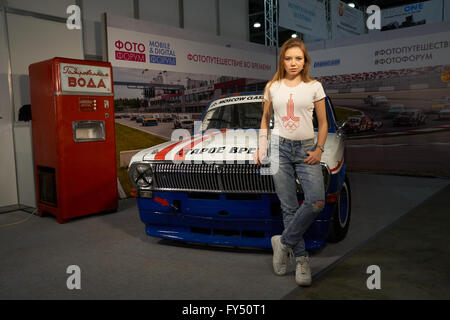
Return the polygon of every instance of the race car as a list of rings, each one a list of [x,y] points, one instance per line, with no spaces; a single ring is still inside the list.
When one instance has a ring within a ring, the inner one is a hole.
[[[145,225],[146,235],[185,242],[237,247],[271,248],[271,236],[283,233],[283,224],[279,200],[276,194],[271,173],[274,168],[270,161],[260,166],[254,163],[253,157],[259,145],[258,131],[262,116],[262,94],[258,92],[222,97],[208,104],[192,137],[186,129],[175,130],[170,141],[141,151],[132,157],[128,171],[136,195],[140,218]],[[328,134],[321,163],[326,204],[304,236],[307,250],[321,249],[327,241],[336,242],[344,239],[349,228],[351,213],[351,190],[346,171],[344,145],[345,136],[337,126],[335,112],[328,96],[326,102],[328,125]],[[304,196],[300,183],[296,178],[298,202],[302,203]],[[315,130],[317,136],[317,122],[315,117]]]
[[[183,119],[181,120],[175,120],[174,125],[174,129],[180,129],[178,128],[187,129],[193,129],[194,127],[194,120],[187,119]]]
[[[355,116],[351,116],[347,118],[346,125],[344,129],[346,133],[357,133],[365,131],[374,131],[382,127],[382,122],[380,121],[373,121],[369,116],[365,115],[357,115]]]
[[[393,120],[393,126],[399,126],[403,125],[410,126],[416,126],[424,124],[426,121],[426,117],[422,111],[417,109],[409,109],[407,110],[402,112],[397,115]]]
[[[406,110],[403,104],[393,104],[388,110],[386,114],[386,118],[392,119],[396,117],[396,116],[402,112],[406,111]]]
[[[142,126],[157,126],[158,124],[157,119],[155,118],[143,118],[142,122]]]
[[[380,106],[388,106],[389,104],[389,103],[388,99],[384,96],[375,96],[369,95],[365,98],[364,99],[364,103],[373,106],[377,107]]]

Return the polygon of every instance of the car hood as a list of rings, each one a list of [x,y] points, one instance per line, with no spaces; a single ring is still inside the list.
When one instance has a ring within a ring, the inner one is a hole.
[[[142,150],[133,156],[130,162],[130,166],[133,162],[162,161],[168,161],[197,163],[203,161],[218,163],[239,161],[237,162],[248,162],[253,163],[253,154],[257,150],[259,142],[257,130],[244,130],[217,130],[195,135],[189,138],[178,141],[171,141],[146,149]],[[321,162],[327,164],[330,169],[334,173],[338,172],[342,166],[344,153],[344,142],[342,137],[334,133],[329,133],[325,145],[325,151],[322,156]]]

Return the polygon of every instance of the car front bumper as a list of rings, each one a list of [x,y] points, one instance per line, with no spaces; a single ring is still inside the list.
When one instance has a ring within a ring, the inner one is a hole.
[[[146,226],[146,233],[150,236],[182,241],[216,245],[265,248],[271,248],[270,238],[274,235],[283,233],[283,224],[280,212],[280,204],[276,194],[256,195],[248,195],[254,198],[253,200],[240,200],[230,199],[231,195],[220,194],[214,199],[203,199],[193,198],[190,194],[183,192],[154,192],[152,198],[138,198],[139,211],[141,220]],[[335,209],[335,203],[327,203],[305,235],[305,245],[308,250],[320,249],[326,242],[331,217]]]

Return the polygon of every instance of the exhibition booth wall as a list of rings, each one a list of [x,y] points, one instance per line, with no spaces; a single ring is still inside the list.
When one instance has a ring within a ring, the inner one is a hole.
[[[320,81],[338,109],[338,121],[351,120],[352,124],[346,131],[348,138],[349,170],[378,173],[430,176],[450,176],[446,162],[450,161],[445,151],[445,140],[448,135],[448,120],[440,118],[439,113],[449,98],[450,46],[448,39],[450,32],[449,21],[406,29],[393,30],[338,40],[307,43],[311,58],[310,74]],[[275,69],[276,53],[255,44],[225,42],[219,37],[192,36],[177,28],[166,29],[154,24],[113,16],[108,16],[108,59],[114,65],[116,97],[141,99],[145,104],[140,111],[155,117],[172,117],[176,114],[187,112],[202,112],[209,101],[222,95],[262,90]],[[250,61],[267,66],[265,72],[259,73],[239,63]],[[406,110],[411,118],[398,123],[392,118]],[[248,58],[244,59],[245,54],[239,55],[239,50],[248,51]],[[433,153],[438,156],[432,159],[423,155]],[[436,131],[440,133],[427,136],[423,134]],[[169,94],[163,90],[173,89],[174,93]],[[120,120],[121,124],[131,124],[126,120]],[[391,139],[398,134],[397,140]],[[170,140],[170,131],[166,135]]]
[[[245,84],[263,84],[271,77],[276,67],[276,56],[279,50],[248,42],[248,19],[245,1],[172,0],[168,1],[77,1],[83,12],[83,30],[68,30],[66,25],[68,1],[60,1],[57,6],[53,6],[53,1],[47,0],[30,6],[27,1],[8,1],[8,7],[2,5],[0,27],[0,41],[8,50],[0,51],[0,129],[2,133],[0,163],[4,166],[0,177],[4,182],[0,196],[0,207],[17,204],[35,207],[31,135],[31,123],[17,122],[19,109],[30,102],[29,93],[28,64],[58,56],[77,59],[106,60],[107,55],[114,68],[114,82],[145,83],[163,73],[162,77],[187,86],[189,79],[205,80],[210,84],[243,80]],[[321,41],[307,44],[312,58],[311,74],[323,82],[328,93],[350,92],[352,88],[347,88],[352,82],[351,75],[366,72],[387,72],[401,68],[440,67],[446,68],[449,54],[448,37],[450,30],[450,24],[445,22],[336,40]],[[178,62],[197,63],[185,66],[146,62],[139,66],[137,62],[112,61],[119,49],[115,46],[117,41],[143,43],[146,60],[149,58],[151,40],[171,45]],[[401,63],[395,66],[375,62],[375,57],[380,50],[391,49],[392,45],[400,48],[426,44],[430,39],[435,43],[446,43],[427,51],[433,55],[431,59]],[[215,63],[206,65],[200,56],[207,56],[215,58],[232,58],[244,65],[228,67]],[[198,67],[198,61],[189,61],[189,54],[196,54],[204,66]],[[336,87],[327,78],[342,75]],[[210,14],[207,19],[202,19],[206,7]],[[251,68],[253,61],[264,68]],[[106,8],[107,12],[105,20],[101,14]],[[141,19],[153,19],[152,23]],[[193,52],[184,52],[187,47]],[[110,40],[105,33],[107,27]]]
[[[13,113],[11,107],[9,77],[9,55],[7,50],[3,50],[7,47],[7,35],[3,21],[4,21],[4,9],[0,13],[0,47],[2,48],[0,51],[0,132],[0,165],[2,169],[0,171],[0,181],[2,181],[2,188],[0,194],[0,206],[18,204],[17,193],[16,175],[15,168],[15,162],[13,138],[13,133],[12,129],[13,125]]]
[[[31,1],[19,0],[0,1],[0,41],[2,50],[0,50],[0,147],[1,151],[0,156],[2,188],[0,194],[0,207],[18,204],[35,207],[35,195],[31,135],[31,122],[18,121],[19,111],[22,106],[30,103],[29,91],[28,66],[32,63],[57,56],[77,59],[102,60],[103,55],[104,29],[102,23],[102,12],[108,12],[131,18],[155,21],[166,25],[204,33],[214,36],[219,35],[244,41],[248,39],[248,2],[239,0],[153,0],[149,1],[137,0],[114,1],[98,0],[57,1],[51,0]],[[66,25],[68,15],[66,11],[69,6],[74,4],[79,5],[82,13],[82,30],[69,30]]]

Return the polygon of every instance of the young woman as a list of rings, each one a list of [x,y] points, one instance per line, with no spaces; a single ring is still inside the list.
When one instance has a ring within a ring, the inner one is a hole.
[[[306,251],[303,236],[305,232],[315,219],[324,206],[325,195],[322,172],[320,162],[328,130],[325,105],[325,93],[320,82],[312,79],[309,75],[310,57],[304,44],[301,40],[293,38],[285,42],[281,49],[277,72],[271,81],[266,85],[264,93],[264,107],[260,133],[259,148],[255,155],[255,162],[260,165],[267,154],[267,140],[270,118],[274,111],[274,125],[271,141],[271,151],[270,160],[272,168],[278,168],[272,171],[276,192],[281,204],[281,211],[283,216],[284,230],[282,235],[273,236],[271,240],[273,251],[273,264],[274,272],[278,275],[286,275],[286,268],[289,261],[289,256],[294,256],[296,261],[296,281],[299,286],[311,286],[311,274],[308,255]],[[300,207],[297,198],[295,174],[300,182],[304,193],[304,200]],[[313,125],[313,110],[315,110],[318,122],[318,135],[316,143]]]

